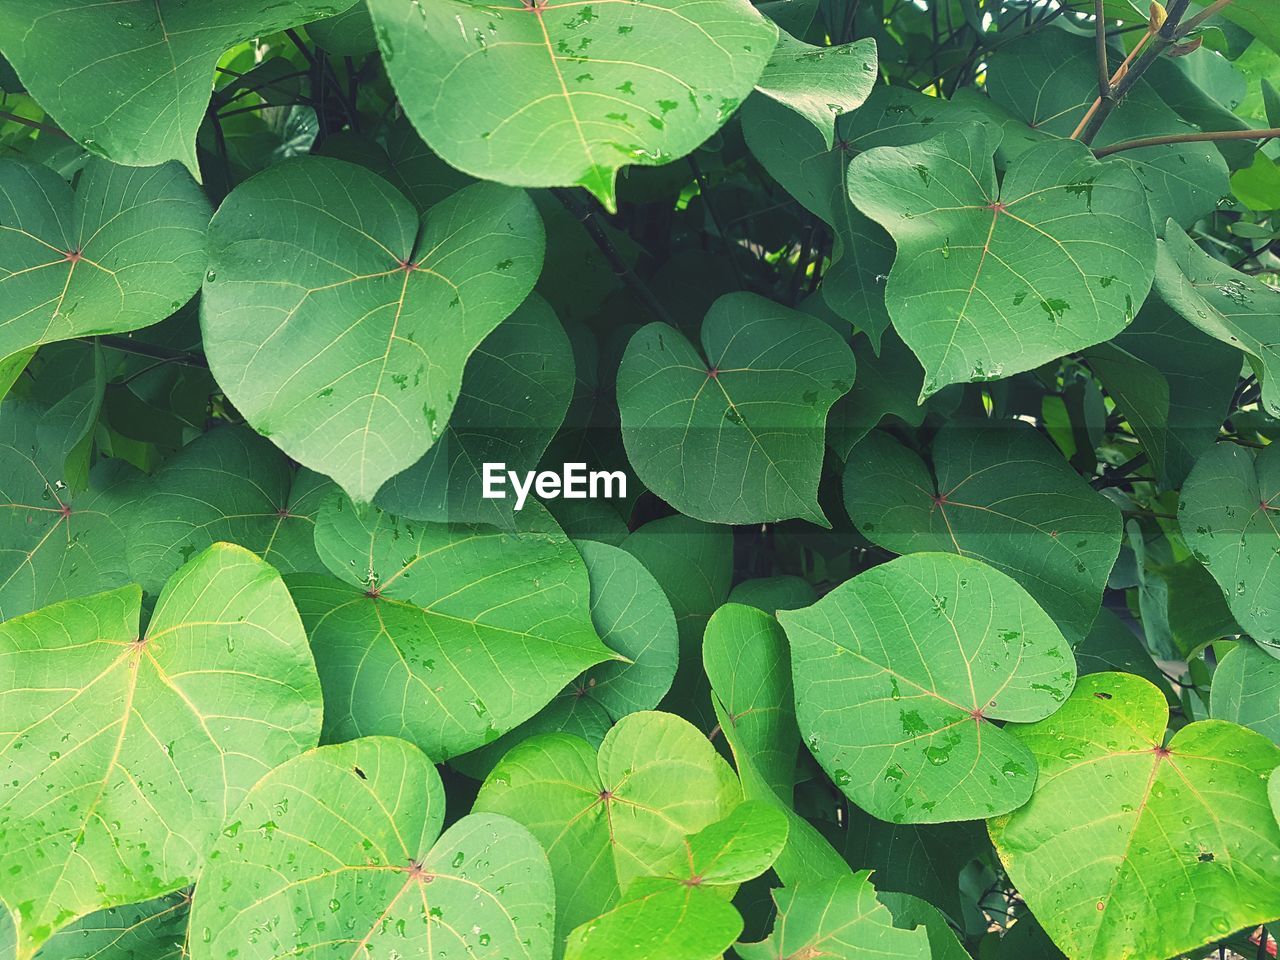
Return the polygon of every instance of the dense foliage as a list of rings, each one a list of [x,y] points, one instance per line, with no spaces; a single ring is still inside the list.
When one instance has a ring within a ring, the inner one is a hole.
[[[1280,381],[1280,9],[1270,0],[862,0],[0,0],[0,906],[0,956],[37,960],[716,960],[1274,957],[1280,906]],[[573,463],[597,475],[586,498],[556,495]]]

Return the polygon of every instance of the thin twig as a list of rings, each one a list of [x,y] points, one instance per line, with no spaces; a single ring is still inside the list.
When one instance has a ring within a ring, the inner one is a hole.
[[[677,326],[674,320],[652,291],[634,272],[618,252],[592,209],[578,199],[570,189],[553,187],[552,192],[573,217],[581,222],[594,242],[608,261],[616,276],[624,282],[657,319],[672,326]]]
[[[1095,37],[1098,83],[1098,98],[1103,101],[1110,96],[1110,71],[1108,63],[1107,38],[1104,4],[1106,0],[1095,0]]]
[[[1208,19],[1230,4],[1233,0],[1216,0],[1211,5],[1190,19],[1179,30],[1179,37],[1185,36],[1198,27]]]
[[[1177,40],[1180,21],[1192,0],[1171,0],[1165,21],[1155,33],[1148,31],[1135,49],[1144,48],[1142,53],[1128,67],[1129,59],[1125,61],[1113,76],[1110,88],[1111,99],[1096,101],[1086,122],[1080,127],[1078,136],[1072,137],[1090,145],[1116,106],[1137,83],[1154,62]]]
[[[81,337],[76,339],[82,342],[99,344],[104,347],[164,362],[170,362],[207,369],[209,364],[202,354],[172,348],[133,339],[127,336],[102,335],[94,337]]]
[[[0,120],[12,121],[31,128],[70,140],[70,136],[57,127],[14,114],[7,111],[0,110]]]
[[[1264,140],[1280,136],[1280,128],[1201,132],[1186,134],[1174,134],[1150,137],[1121,142],[1094,150],[1095,157],[1101,158],[1126,150],[1155,146],[1189,142],[1207,142],[1227,140],[1257,139]]]
[[[726,249],[726,256],[737,281],[739,285],[744,288],[748,286],[739,266],[735,255],[734,246],[729,239],[712,197],[709,182],[692,152],[688,157],[688,162],[698,184],[701,197],[710,217],[720,236],[721,242]]]

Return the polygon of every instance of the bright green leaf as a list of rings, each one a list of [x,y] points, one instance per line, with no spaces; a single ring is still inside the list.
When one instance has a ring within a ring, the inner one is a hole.
[[[1232,932],[1280,916],[1280,826],[1268,819],[1266,779],[1280,762],[1280,749],[1257,733],[1224,721],[1202,721],[1183,728],[1165,745],[1167,706],[1160,691],[1142,678],[1116,673],[1084,677],[1059,713],[1038,723],[1005,729],[1034,754],[1041,775],[1029,804],[990,823],[991,836],[1015,886],[1055,942],[1075,960],[1123,956],[1139,960],[1157,960],[1193,951]]]
[[[135,586],[51,606],[0,625],[0,750],[9,773],[0,787],[0,822],[5,822],[6,842],[0,857],[0,895],[16,912],[19,960],[25,960],[62,925],[103,907],[147,899],[189,885],[201,869],[209,843],[248,789],[273,766],[316,743],[320,722],[320,690],[302,626],[276,571],[236,545],[215,544],[180,569],[164,588],[145,632],[139,635],[141,590]]]
[[[734,947],[743,960],[790,960],[807,957],[830,957],[836,960],[857,960],[869,954],[900,960],[929,960],[931,955],[928,936],[924,929],[907,931],[896,928],[890,910],[876,900],[876,892],[869,879],[869,870],[836,878],[803,881],[775,890],[774,895],[778,916],[769,939],[758,944],[739,944]]]
[[[222,832],[197,895],[191,921],[193,960],[219,960],[230,955],[246,960],[268,960],[301,952],[323,957],[429,956],[434,960],[472,960],[505,957],[515,960],[536,960],[549,956],[554,892],[545,854],[528,831],[508,818],[491,814],[467,815],[441,833],[446,797],[438,774],[428,758],[405,741],[372,737],[316,749],[277,767],[250,792]]]
[[[597,752],[583,740],[563,734],[550,734],[530,739],[514,747],[489,775],[476,801],[475,810],[507,814],[527,826],[546,848],[557,886],[557,928],[560,936],[611,908],[635,878],[657,875],[669,857],[682,850],[682,838],[723,818],[741,801],[741,790],[735,776],[704,735],[678,716],[642,711],[625,717],[610,731]]]
[[[1280,745],[1280,660],[1246,641],[1224,655],[1214,671],[1210,695],[1210,713],[1214,718],[1228,720],[1253,729]]]
[[[1030,721],[1048,716],[1067,698],[1077,675],[1070,648],[1054,623],[1016,581],[981,562],[947,554],[914,554],[865,571],[808,608],[777,614],[791,644],[798,722],[812,752],[840,789],[862,808],[884,821],[925,823],[978,818],[1017,808],[1030,796],[1037,766],[1027,748],[990,720]]]

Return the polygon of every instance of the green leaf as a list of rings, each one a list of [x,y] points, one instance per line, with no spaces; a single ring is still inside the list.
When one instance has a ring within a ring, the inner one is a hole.
[[[878,901],[867,870],[834,878],[803,881],[775,890],[773,894],[777,909],[777,918],[771,936],[765,941],[754,944],[736,944],[735,951],[745,960],[785,960],[808,957],[830,957],[836,960],[854,960],[870,954],[901,960],[929,960],[931,955],[928,936],[924,929],[902,930],[896,927],[889,909]]]
[[[415,5],[396,0],[369,0],[386,69],[406,112],[426,142],[449,164],[474,176],[522,186],[583,186],[614,211],[616,171],[627,164],[659,165],[691,152],[725,123],[758,80],[778,39],[778,28],[741,0],[663,0],[639,7],[578,1],[550,5],[509,0],[481,8],[460,0]]]
[[[1054,623],[1015,581],[984,563],[947,554],[915,554],[873,568],[836,588],[813,606],[777,615],[791,644],[798,722],[812,752],[840,789],[866,811],[884,821],[925,823],[978,818],[1015,809],[1028,799],[1037,773],[1030,751],[991,720],[1030,721],[1048,716],[1066,699],[1077,676],[1070,648]]]
[[[988,129],[977,126],[907,147],[881,147],[862,153],[849,164],[848,185],[855,204],[894,236],[898,251],[884,291],[894,326],[926,368],[922,399],[950,383],[993,379],[1028,370],[1064,354],[1113,337],[1129,323],[1149,291],[1154,263],[1154,238],[1141,186],[1127,166],[1096,162],[1087,148],[1075,141],[1050,142],[1027,149],[1011,163],[998,189],[992,159],[996,144]]]
[[[1182,728],[1165,747],[1166,703],[1160,691],[1142,678],[1114,673],[1082,677],[1069,701],[1053,717],[1035,724],[1005,728],[1034,754],[1042,773],[1028,805],[990,823],[991,836],[1015,886],[1052,938],[1069,957],[1085,960],[1124,956],[1139,960],[1156,960],[1192,951],[1242,927],[1252,927],[1280,914],[1280,826],[1267,817],[1266,778],[1280,762],[1280,749],[1255,732],[1224,721],[1201,721]]]
[[[1258,452],[1225,442],[1212,448],[1201,457],[1185,484],[1179,508],[1180,527],[1188,544],[1219,586],[1233,615],[1245,630],[1260,641],[1280,646],[1280,505],[1280,448],[1268,447]]]
[[[1006,45],[992,58],[987,87],[994,101],[1011,111],[1034,130],[1069,137],[1098,96],[1097,59],[1093,38],[1055,31],[1033,32]],[[1187,226],[1216,209],[1219,199],[1230,192],[1226,161],[1212,142],[1187,142],[1128,150],[1103,166],[1127,165],[1142,184],[1157,231],[1170,217]],[[1096,147],[1177,131],[1197,133],[1199,128],[1181,118],[1159,95],[1160,84],[1144,78],[1117,104],[1092,144]],[[1114,55],[1114,67],[1118,66],[1124,55]],[[1098,209],[1109,210],[1109,206],[1100,203]]]
[[[1156,290],[1161,298],[1191,324],[1209,335],[1243,352],[1258,366],[1263,387],[1262,402],[1272,416],[1280,415],[1280,325],[1280,291],[1236,270],[1205,253],[1175,224],[1170,223],[1159,246],[1156,270]]]
[[[581,671],[614,655],[602,644],[590,622],[588,573],[574,546],[541,511],[524,510],[519,531],[506,532],[490,527],[417,523],[336,497],[324,503],[316,519],[315,548],[333,576],[295,575],[288,581],[313,647],[326,699],[324,737],[329,743],[369,735],[405,736],[437,761],[476,749],[534,715]]]
[[[785,884],[803,876],[831,876],[846,872],[846,864],[815,828],[794,810],[794,787],[800,738],[794,712],[789,651],[784,633],[773,617],[754,608],[731,603],[720,608],[707,626],[703,647],[705,669],[712,686],[711,701],[720,730],[733,753],[745,799],[766,803],[783,813],[789,825],[786,845],[774,863],[775,871]]]
[[[1144,645],[1143,638],[1136,634],[1112,611],[1103,606],[1099,611],[1089,633],[1075,645],[1075,656],[1079,676],[1105,672],[1127,672],[1144,678],[1164,689],[1168,689],[1167,678],[1161,671]]]
[[[334,55],[355,57],[377,51],[377,41],[369,10],[365,2],[358,2],[353,6],[341,13],[307,24],[307,34],[317,46]]]
[[[1082,353],[1090,368],[1125,415],[1167,488],[1181,486],[1197,457],[1212,445],[1235,391],[1240,370],[1239,354],[1186,322],[1156,296],[1149,297],[1133,323],[1112,341],[1089,348]]]
[[[93,334],[118,333],[154,324],[176,311],[198,288],[205,261],[204,236],[210,214],[208,202],[187,173],[175,163],[151,169],[130,169],[94,159],[85,166],[74,191],[54,170],[20,161],[0,159],[0,362],[17,362],[14,358],[38,345]],[[0,4],[0,34],[4,33],[5,6]]]
[[[189,4],[181,0],[156,0],[152,3],[86,4],[70,0],[4,0],[0,5],[0,48],[30,92],[61,127],[92,152],[124,164],[143,166],[175,160],[196,171],[195,136],[208,106],[215,67],[224,51],[243,40],[266,36],[290,26],[341,12],[351,0],[289,0],[265,5],[255,0],[221,0],[215,5]]]
[[[565,960],[582,960],[604,956],[636,960],[718,960],[742,930],[742,919],[718,894],[717,888],[739,883],[764,873],[781,849],[787,837],[787,818],[771,806],[748,801],[738,805],[728,816],[683,839],[683,848],[675,850],[662,875],[638,877],[628,888],[621,904],[606,914],[575,929],[568,936]]]
[[[709,310],[701,330],[701,353],[676,330],[658,322],[642,328],[630,341],[618,372],[618,394],[623,436],[632,465],[646,486],[683,513],[709,522],[756,523],[800,517],[828,527],[816,498],[824,445],[824,424],[829,407],[850,388],[854,377],[854,356],[839,335],[820,321],[747,292],[722,296]]]
[[[549,956],[554,892],[545,854],[527,830],[506,817],[489,814],[466,815],[440,834],[444,819],[444,788],[430,760],[410,744],[393,738],[371,737],[313,750],[276,768],[259,782],[236,811],[215,846],[192,913],[192,960],[238,956],[243,960],[266,960],[300,952],[326,956],[419,956],[442,960],[507,957],[517,960],[533,960]]]
[[[627,660],[613,660],[595,665],[579,676],[538,714],[479,750],[454,760],[452,766],[481,781],[511,747],[539,733],[567,732],[598,746],[612,724],[629,713],[656,708],[669,689],[677,667],[679,652],[678,634],[672,609],[660,586],[637,559],[617,547],[591,541],[577,541],[577,547],[588,570],[591,588],[591,620],[604,645]]]
[[[884,283],[894,259],[894,244],[881,226],[860,213],[849,199],[845,176],[851,156],[876,146],[900,146],[984,120],[982,116],[944,100],[896,87],[876,87],[861,108],[838,117],[836,142],[828,144],[804,117],[761,95],[749,99],[742,111],[742,132],[753,154],[767,170],[800,204],[833,228],[836,235],[834,256],[823,282],[823,297],[834,311],[867,332],[874,351],[878,349],[881,335],[890,325],[884,297]]]
[[[607,647],[626,658],[626,663],[615,659],[591,667],[577,682],[580,694],[599,703],[615,721],[630,713],[656,708],[670,688],[679,659],[679,639],[673,610],[657,581],[634,556],[619,548],[589,540],[576,543],[589,572],[591,622]]]
[[[1227,653],[1220,661],[1214,671],[1210,695],[1210,713],[1213,718],[1231,721],[1250,728],[1280,745],[1280,661],[1245,640]]]
[[[1084,637],[1094,619],[1122,540],[1122,517],[1116,505],[1092,489],[1035,430],[1020,423],[985,424],[950,421],[936,434],[931,451],[932,469],[914,452],[882,432],[872,432],[850,452],[844,476],[844,501],[852,522],[873,542],[896,553],[952,552],[984,561],[1019,582],[1072,641]]]
[[[892,913],[894,926],[903,930],[924,929],[927,935],[931,960],[971,960],[971,956],[961,944],[954,929],[940,910],[927,901],[911,894],[880,891],[878,898]],[[878,882],[883,879],[880,875],[876,874]]]
[[[753,607],[728,602],[718,610],[707,625],[703,643],[703,661],[713,691],[733,727],[735,748],[744,751],[771,790],[783,798],[791,798],[800,740],[794,712],[789,650],[785,634],[773,616]]]
[[[128,510],[127,487],[129,469],[120,463],[99,464],[89,475],[87,489],[74,494],[62,478],[67,437],[49,428],[50,410],[42,405],[14,398],[0,405],[0,555],[0,619],[10,618],[67,598],[95,593],[123,585],[129,578],[125,554],[125,529],[120,517]]]
[[[1274,16],[1274,8],[1270,6],[1266,0],[1236,0],[1223,8],[1219,15],[1237,24],[1274,50],[1280,51],[1280,28]],[[1194,0],[1200,6],[1207,6],[1213,0]]]
[[[758,91],[793,110],[813,124],[821,134],[828,150],[833,147],[836,118],[862,105],[870,93],[876,78],[876,42],[870,38],[828,47],[809,45],[780,30],[777,46],[756,86]]]
[[[558,938],[609,909],[636,877],[657,876],[672,855],[683,851],[682,839],[723,818],[741,801],[741,789],[731,770],[706,738],[686,721],[668,713],[640,712],[626,716],[608,732],[597,753],[585,740],[563,734],[549,734],[529,739],[513,748],[492,771],[477,796],[475,810],[505,814],[526,825],[545,847],[556,880]]]
[[[86,916],[59,931],[35,954],[36,960],[180,960],[186,957],[187,924],[191,892],[183,891],[140,903],[108,908]],[[0,909],[0,949],[16,950],[12,943],[14,933],[9,912]]]
[[[129,575],[142,585],[145,593],[154,594],[181,564],[215,541],[232,541],[259,555],[282,574],[324,571],[313,545],[314,517],[323,498],[335,488],[329,481],[305,469],[295,471],[273,445],[244,427],[221,427],[202,435],[167,461],[149,478],[139,478],[120,492],[129,502],[127,516]]]
[[[253,427],[302,464],[334,478],[356,501],[368,502],[387,479],[419,460],[441,434],[453,408],[467,359],[484,338],[529,294],[541,265],[544,234],[535,208],[524,193],[491,185],[465,187],[420,217],[404,196],[368,170],[338,161],[313,157],[277,164],[237,187],[220,207],[210,226],[209,270],[205,278],[201,319],[210,366],[221,387]]]
[[[986,857],[991,852],[987,832],[981,821],[943,824],[890,824],[877,819],[853,805],[847,805],[843,825],[827,819],[820,822],[821,833],[852,869],[872,869],[882,901],[888,903],[886,891],[901,892],[908,891],[924,898],[958,921],[963,920],[967,899],[961,889],[961,880],[972,862]]]
[[[234,545],[216,543],[178,571],[161,594],[147,629],[138,639],[141,591],[135,586],[57,604],[0,625],[0,722],[4,729],[0,752],[9,774],[0,788],[0,821],[6,824],[6,844],[0,855],[0,895],[16,912],[19,960],[29,958],[61,925],[104,907],[152,898],[190,884],[199,872],[210,841],[252,784],[275,765],[315,744],[320,724],[320,690],[302,626],[277,573],[257,557]]]
[[[929,408],[916,402],[923,382],[923,369],[913,353],[892,330],[886,330],[880,341],[880,350],[878,358],[873,352],[871,341],[861,337],[854,340],[853,349],[858,365],[858,374],[852,389],[833,406],[828,419],[828,444],[841,460],[847,460],[851,449],[887,417],[894,417],[912,426],[920,426]]]
[[[483,498],[483,464],[504,463],[506,469],[522,474],[534,469],[563,421],[575,385],[571,346],[554,313],[540,296],[533,294],[489,335],[468,359],[455,409],[444,432],[421,460],[387,482],[377,495],[378,506],[404,517],[439,522],[487,523],[508,528],[514,527],[514,498],[492,499]]]

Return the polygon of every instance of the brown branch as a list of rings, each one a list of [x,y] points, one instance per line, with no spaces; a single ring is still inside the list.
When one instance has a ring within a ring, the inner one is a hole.
[[[6,120],[18,123],[49,134],[70,140],[72,138],[59,128],[5,111],[0,110],[0,120]]]
[[[1098,100],[1106,100],[1110,95],[1110,71],[1108,63],[1108,56],[1106,26],[1104,6],[1105,0],[1095,0],[1095,40],[1098,82]]]
[[[1157,31],[1148,30],[1143,39],[1114,75],[1110,86],[1111,98],[1107,100],[1098,99],[1078,129],[1078,136],[1072,137],[1090,145],[1117,104],[1121,102],[1147,70],[1178,38],[1179,23],[1192,0],[1172,0],[1163,23]],[[1134,59],[1133,54],[1142,49],[1141,55]]]
[[[1189,142],[1207,142],[1229,140],[1257,139],[1262,140],[1280,137],[1280,128],[1201,132],[1197,133],[1156,136],[1121,142],[1094,150],[1094,155],[1099,159],[1122,151],[1147,147]]]

